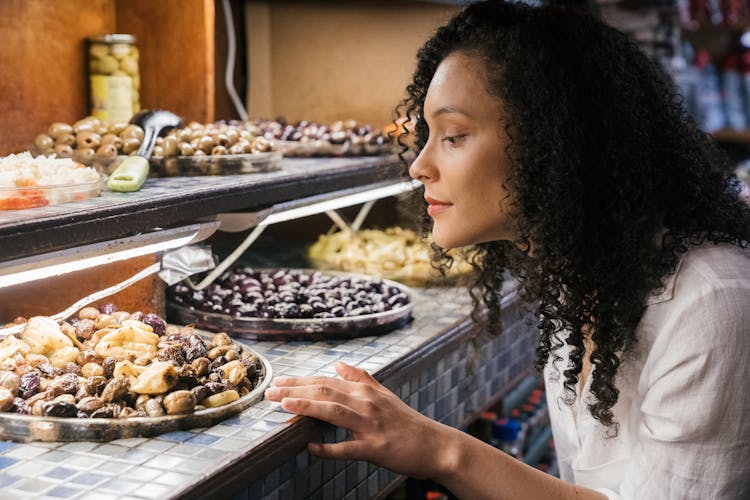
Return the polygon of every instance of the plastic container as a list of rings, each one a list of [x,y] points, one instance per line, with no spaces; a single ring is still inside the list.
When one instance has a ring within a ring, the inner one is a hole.
[[[70,184],[26,187],[0,187],[0,210],[15,210],[47,206],[85,200],[99,196],[102,190],[102,180],[98,180],[90,182],[77,184]]]
[[[102,120],[113,121],[129,121],[132,116],[140,110],[139,88],[140,90],[139,55],[133,35],[123,34],[109,34],[88,38],[89,91],[91,114]]]
[[[279,151],[274,152],[231,155],[184,156],[170,157],[154,157],[150,159],[152,166],[156,166],[160,175],[165,177],[174,176],[230,175],[269,172],[280,169],[280,161],[283,154]]]

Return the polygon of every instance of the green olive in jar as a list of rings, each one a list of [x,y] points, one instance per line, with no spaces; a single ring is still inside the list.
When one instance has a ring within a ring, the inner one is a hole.
[[[97,73],[102,74],[109,75],[118,70],[119,66],[118,60],[114,57],[108,55],[102,57],[97,60],[95,67]]]
[[[120,65],[120,69],[124,71],[127,74],[131,76],[136,76],[139,72],[138,62],[135,58],[128,56],[121,58]]]

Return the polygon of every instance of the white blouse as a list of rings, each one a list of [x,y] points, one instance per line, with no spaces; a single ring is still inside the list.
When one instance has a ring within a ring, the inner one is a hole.
[[[619,427],[619,434],[613,438],[604,437],[605,428],[591,415],[585,402],[591,397],[589,376],[580,396],[571,407],[562,402],[564,371],[570,349],[567,345],[558,351],[562,361],[547,363],[545,375],[551,422],[562,479],[597,490],[611,499],[750,499],[750,318],[750,252],[730,245],[706,243],[690,250],[682,256],[676,272],[666,282],[665,292],[651,298],[637,329],[637,344],[634,352],[621,364],[616,381],[621,395],[612,410]]]

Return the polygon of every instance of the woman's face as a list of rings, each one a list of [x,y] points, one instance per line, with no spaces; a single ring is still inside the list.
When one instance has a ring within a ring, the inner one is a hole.
[[[484,65],[479,57],[457,52],[445,58],[438,67],[432,80],[425,99],[423,113],[429,129],[429,138],[423,149],[410,168],[410,176],[424,184],[429,216],[433,217],[433,239],[442,248],[451,248],[497,240],[513,240],[515,236],[510,215],[510,197],[503,185],[509,174],[505,150],[508,140],[504,127],[503,112],[500,101],[487,92]]]

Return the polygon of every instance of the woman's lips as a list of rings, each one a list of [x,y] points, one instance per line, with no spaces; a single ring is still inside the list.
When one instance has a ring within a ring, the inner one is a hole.
[[[452,205],[451,203],[445,202],[429,197],[425,197],[426,202],[427,200],[428,206],[427,211],[429,215],[433,217],[448,210]]]

